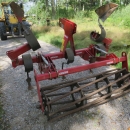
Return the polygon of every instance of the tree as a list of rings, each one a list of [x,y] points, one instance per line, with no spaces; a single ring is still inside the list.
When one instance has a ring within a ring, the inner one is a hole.
[[[100,0],[100,6],[102,6],[102,0]]]
[[[55,17],[55,11],[56,13],[55,8],[55,0],[51,0],[51,3],[52,13],[51,17],[52,15],[52,19],[56,18]]]

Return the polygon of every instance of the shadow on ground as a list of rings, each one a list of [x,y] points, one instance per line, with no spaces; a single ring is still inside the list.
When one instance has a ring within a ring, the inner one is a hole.
[[[34,90],[28,91],[27,86],[26,79],[26,75],[24,71],[24,67],[20,66],[14,69],[11,67],[11,63],[9,58],[6,55],[6,51],[13,49],[19,46],[20,43],[11,38],[6,41],[0,41],[0,57],[1,59],[0,66],[2,66],[1,76],[3,84],[2,89],[3,96],[2,99],[4,101],[4,105],[3,107],[5,111],[6,115],[6,119],[4,119],[9,121],[10,126],[9,130],[16,130],[14,129],[23,130],[77,130],[95,130],[93,129],[100,130],[126,130],[130,125],[130,102],[129,97],[130,99],[130,94],[128,94],[124,97],[118,99],[97,107],[89,109],[89,110],[79,112],[62,118],[58,121],[50,122],[47,121],[47,118],[40,110],[36,109],[37,102],[38,100],[36,86],[33,72],[30,73],[30,78],[31,76],[33,89]],[[42,48],[38,50],[42,50],[46,53],[55,51],[59,50],[46,43],[40,42]],[[61,79],[55,79],[57,80],[47,81],[42,81],[41,85],[47,84],[47,85],[61,81]],[[88,70],[84,72],[78,73],[73,76],[76,77],[74,76],[80,77],[85,75],[88,74]],[[107,67],[100,67],[102,68],[92,70],[96,73],[98,71],[102,71],[107,69]],[[69,80],[72,75],[67,77]],[[56,63],[58,64],[62,62],[61,61]],[[20,39],[19,39],[21,41],[25,41]]]

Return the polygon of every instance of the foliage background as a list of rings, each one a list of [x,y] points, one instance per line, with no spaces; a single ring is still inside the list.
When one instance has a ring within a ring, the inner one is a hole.
[[[113,41],[110,47],[110,52],[114,52],[116,55],[120,56],[122,51],[126,51],[128,54],[129,59],[130,57],[130,53],[129,55],[130,50],[129,45],[130,47],[130,16],[129,18],[130,10],[130,0],[13,0],[19,3],[23,3],[26,8],[24,8],[25,14],[29,16],[27,20],[32,24],[32,30],[36,37],[39,39],[52,44],[58,47],[62,46],[61,45],[64,33],[63,29],[61,29],[58,25],[58,19],[62,17],[68,18],[69,19],[77,24],[77,30],[75,35],[74,36],[74,40],[76,49],[81,48],[88,47],[90,43],[91,44],[96,44],[91,41],[89,36],[91,32],[95,30],[100,32],[97,21],[98,17],[95,12],[95,9],[104,4],[111,2],[118,4],[118,9],[103,23],[102,23],[105,28],[107,33],[107,37],[111,38]],[[48,27],[47,24],[47,19],[51,20],[50,21],[50,25]],[[11,0],[0,0],[1,3],[1,1],[6,2]],[[33,3],[33,6],[26,6],[30,4]]]

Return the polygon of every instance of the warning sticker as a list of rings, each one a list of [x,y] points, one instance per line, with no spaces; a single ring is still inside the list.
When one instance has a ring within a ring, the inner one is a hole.
[[[111,61],[109,62],[105,63],[108,65],[113,63],[113,61]]]
[[[68,74],[68,71],[63,71],[65,72],[61,72],[60,71],[59,76],[61,75]]]

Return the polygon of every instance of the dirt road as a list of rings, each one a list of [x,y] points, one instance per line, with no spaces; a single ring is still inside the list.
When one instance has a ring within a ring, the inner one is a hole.
[[[125,96],[105,104],[98,107],[97,107],[65,117],[59,121],[52,122],[52,123],[48,122],[46,117],[40,110],[36,109],[36,105],[38,100],[37,95],[36,84],[35,86],[34,75],[32,71],[31,74],[33,89],[29,91],[28,91],[27,87],[26,78],[26,74],[24,71],[24,67],[20,66],[14,69],[11,67],[11,63],[10,59],[6,56],[6,51],[10,50],[17,47],[26,42],[27,41],[23,38],[10,38],[6,41],[0,41],[0,65],[1,71],[0,76],[2,80],[3,85],[1,90],[3,94],[2,98],[4,105],[5,115],[5,119],[4,119],[9,125],[8,130],[127,130],[130,126],[130,93]],[[42,48],[38,51],[43,50],[44,53],[52,52],[60,50],[49,44],[42,42],[40,42]],[[74,75],[67,76],[67,79],[79,77],[86,75],[89,71],[84,71],[86,72],[77,73]],[[94,69],[95,73],[107,68],[103,67],[98,69]],[[61,66],[61,61],[59,61],[55,63],[57,64],[60,69]],[[73,64],[74,65],[78,64],[79,59],[77,58]],[[59,79],[51,81],[54,83],[58,81],[59,81],[63,80],[59,78]],[[80,61],[80,63],[84,63],[86,61]],[[35,52],[30,51],[31,55]],[[50,82],[45,82],[50,85]]]

